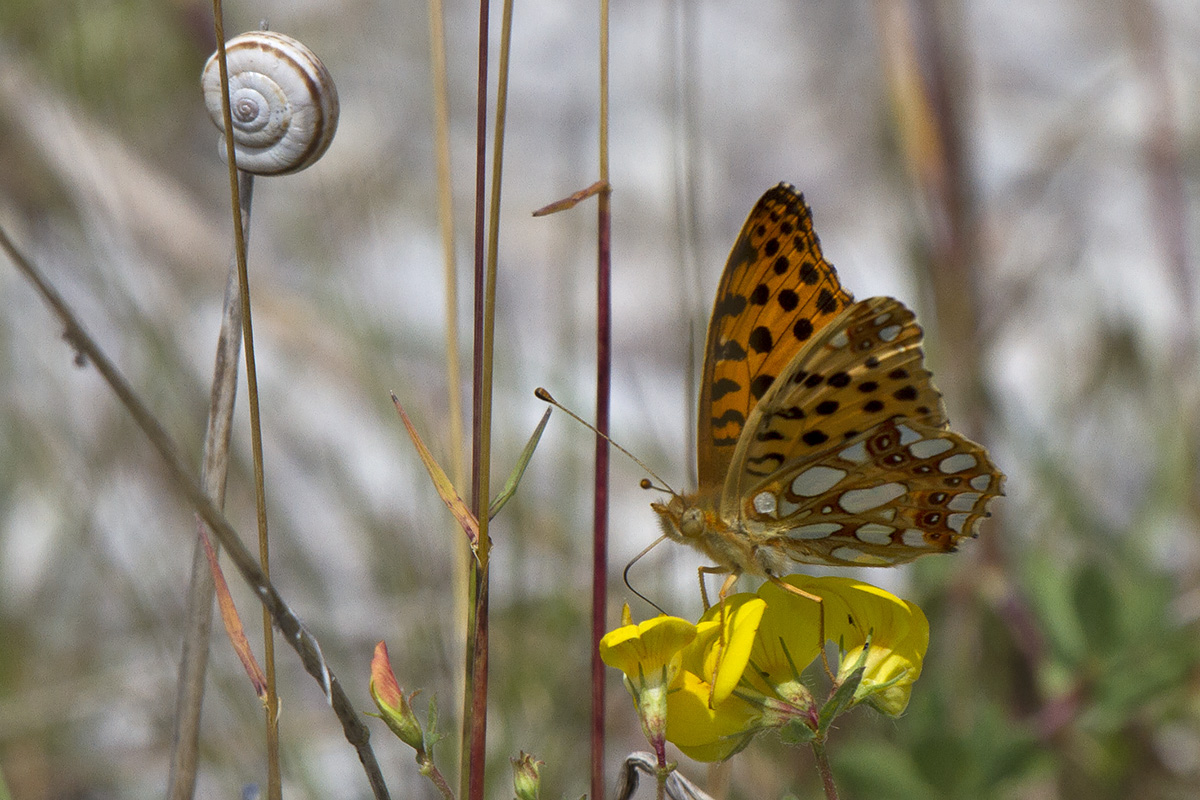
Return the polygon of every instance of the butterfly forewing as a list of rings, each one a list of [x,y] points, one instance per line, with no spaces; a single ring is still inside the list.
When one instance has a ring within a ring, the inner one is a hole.
[[[823,258],[806,203],[792,187],[782,183],[766,193],[751,212],[731,252],[719,286],[708,332],[698,416],[698,467],[700,488],[716,490],[722,485],[748,416],[795,353],[853,300],[841,286],[833,267]]]

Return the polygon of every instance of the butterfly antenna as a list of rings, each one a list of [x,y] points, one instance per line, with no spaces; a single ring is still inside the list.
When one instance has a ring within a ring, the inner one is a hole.
[[[535,397],[557,408],[605,440],[614,447],[634,461],[660,485],[657,486],[644,478],[641,482],[642,488],[663,491],[672,495],[676,495],[673,489],[640,459],[572,411],[559,403],[546,389],[539,387],[535,390]]]
[[[632,586],[629,579],[629,573],[634,564],[660,543],[669,537],[664,535],[661,536],[635,556],[626,566],[623,571],[623,580],[627,588],[636,595],[664,615],[668,613],[660,606],[641,593]]]

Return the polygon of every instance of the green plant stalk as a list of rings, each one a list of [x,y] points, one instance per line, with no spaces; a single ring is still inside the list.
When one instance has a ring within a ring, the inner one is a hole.
[[[222,97],[222,111],[238,271],[248,394],[260,564],[265,577],[269,580],[269,544],[266,511],[262,440],[247,263],[246,242],[241,223],[241,205],[231,116],[228,71],[221,0],[213,0],[214,28],[217,44]],[[270,615],[263,609],[264,669],[267,679],[267,696],[264,715],[268,770],[268,799],[282,800],[278,726],[279,710],[274,661],[274,635]]]

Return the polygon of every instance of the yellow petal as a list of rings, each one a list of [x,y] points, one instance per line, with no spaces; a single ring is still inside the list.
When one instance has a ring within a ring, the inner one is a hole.
[[[601,658],[607,665],[619,669],[632,679],[657,673],[674,662],[681,649],[695,638],[696,628],[693,624],[680,618],[662,615],[635,625],[625,625],[608,632],[602,639],[599,647]]]
[[[728,697],[741,680],[749,661],[763,615],[767,606],[763,600],[751,594],[739,594],[727,598],[723,603],[708,609],[701,624],[715,624],[716,640],[709,639],[702,676],[710,677],[713,685],[712,702],[719,703]],[[720,627],[723,621],[723,643]]]
[[[688,756],[699,761],[719,761],[738,751],[755,732],[759,713],[756,707],[736,697],[730,697],[710,708],[711,685],[692,673],[684,671],[667,699],[667,728],[666,737]]]

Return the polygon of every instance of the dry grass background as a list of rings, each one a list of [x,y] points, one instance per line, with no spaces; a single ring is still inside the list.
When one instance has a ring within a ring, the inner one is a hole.
[[[907,717],[888,722],[861,712],[830,744],[849,797],[1191,798],[1200,787],[1200,687],[1195,249],[1200,148],[1200,9],[1188,0],[937,3],[964,139],[978,298],[940,297],[930,255],[939,228],[908,160],[888,79],[897,33],[891,2],[619,3],[613,8],[612,153],[615,325],[613,434],[679,487],[688,484],[688,335],[701,336],[720,267],[744,216],[763,189],[786,179],[806,192],[827,255],[856,295],[895,294],[917,309],[928,332],[929,360],[956,421],[986,443],[1009,476],[1008,497],[980,540],[950,559],[866,576],[924,604],[933,625],[930,661]],[[319,165],[293,177],[259,181],[250,249],[276,582],[320,638],[325,653],[364,710],[371,646],[386,638],[402,683],[436,696],[448,727],[457,715],[461,639],[454,620],[452,528],[387,400],[394,389],[442,458],[448,458],[426,8],[350,1],[227,5],[227,31],[254,29],[261,17],[317,50],[337,80],[344,110],[337,139]],[[14,799],[162,797],[192,533],[191,516],[128,418],[92,370],[76,368],[59,328],[15,270],[0,271],[0,771]],[[230,237],[226,177],[198,90],[198,70],[213,47],[208,5],[200,0],[36,0],[0,6],[0,220],[49,274],[197,464]],[[596,12],[591,6],[529,0],[515,9],[497,335],[496,471],[506,472],[543,409],[531,393],[540,384],[588,416],[592,395],[594,222],[590,209],[534,220],[529,211],[592,182],[595,171]],[[506,796],[507,758],[523,747],[547,761],[546,796],[577,796],[585,790],[590,435],[556,416],[517,495],[493,528],[493,796]],[[282,652],[284,765],[288,797],[364,798],[368,787],[319,690]],[[213,640],[199,797],[230,797],[263,776],[258,704],[224,640]],[[448,23],[459,263],[469,262],[477,8],[451,3]],[[729,797],[816,796],[807,759],[766,739],[734,761]],[[612,563],[618,569],[658,533],[635,466],[615,458]],[[638,587],[683,616],[698,613],[693,554],[663,546],[634,571]],[[239,406],[228,510],[243,532],[254,520],[244,405]],[[398,744],[376,737],[394,796],[433,797]],[[625,695],[611,679],[610,769],[640,741]],[[967,312],[972,344],[953,338]],[[255,600],[234,588],[246,615]],[[614,613],[627,592],[613,584]]]

